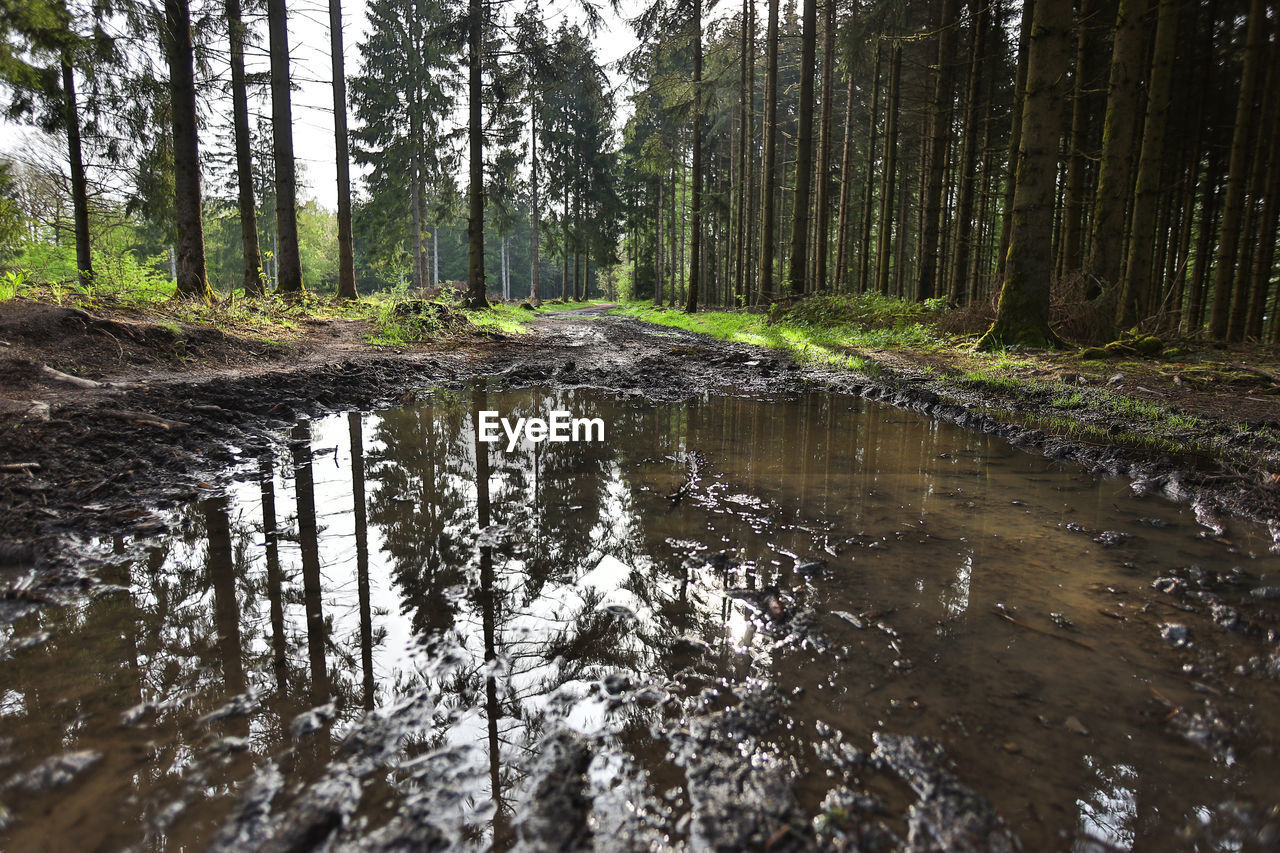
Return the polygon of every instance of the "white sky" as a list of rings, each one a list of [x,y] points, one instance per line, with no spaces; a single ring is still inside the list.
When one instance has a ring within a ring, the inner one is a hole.
[[[293,0],[289,2],[291,73],[301,86],[293,94],[295,158],[304,165],[308,187],[304,192],[332,210],[336,205],[336,176],[332,105],[329,21],[328,4],[323,0]],[[614,64],[639,44],[630,25],[608,9],[606,4],[601,8],[605,23],[595,40],[598,57],[606,66],[615,85],[622,83]],[[347,77],[351,78],[360,72],[359,43],[363,40],[367,29],[365,0],[343,0],[344,50]],[[546,5],[545,17],[549,29],[554,29],[565,16],[571,21],[583,21],[577,0],[554,0]],[[266,25],[261,28],[261,47],[251,59],[250,71],[266,71]],[[349,107],[348,122],[353,127],[356,121]],[[353,183],[358,182],[358,173],[353,163]],[[623,5],[639,7],[639,3],[633,0]],[[264,102],[261,109],[269,110],[269,103]],[[465,101],[458,106],[465,109]]]
[[[303,167],[306,185],[301,194],[303,198],[311,197],[332,210],[336,205],[336,174],[332,103],[328,0],[287,0],[289,18],[291,70],[296,86],[292,99],[295,157]],[[618,60],[635,48],[638,42],[629,23],[600,2],[604,24],[594,40],[600,62],[604,63],[615,86],[623,82],[615,67]],[[359,44],[367,33],[366,0],[343,0],[345,64],[348,79],[360,72]],[[206,110],[201,131],[202,157],[209,152],[217,135],[231,136],[230,100],[211,86],[201,92]],[[30,139],[38,132],[0,117],[0,153],[19,155],[31,145]],[[246,49],[246,63],[249,73],[267,72],[267,37],[265,20],[253,19],[251,23],[259,43]],[[583,22],[579,0],[550,0],[543,11],[549,29],[554,30],[563,18]],[[250,104],[251,111],[269,116],[270,104],[265,94],[258,104]],[[625,17],[642,7],[642,0],[622,0]],[[192,11],[221,14],[221,2],[209,2]],[[215,52],[225,60],[226,44],[214,44]],[[359,173],[353,163],[353,190],[358,191]],[[349,126],[355,127],[355,119],[348,108]],[[225,67],[213,73],[228,77]],[[620,111],[628,106],[619,99]],[[458,109],[466,110],[464,100]]]

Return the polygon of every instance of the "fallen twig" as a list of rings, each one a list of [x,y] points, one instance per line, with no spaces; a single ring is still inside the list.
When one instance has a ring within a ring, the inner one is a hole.
[[[1090,651],[1097,651],[1093,646],[1068,636],[1047,631],[1016,619],[1008,613],[997,608],[993,612],[1007,621],[1023,629],[1062,641]]]
[[[185,422],[165,418],[149,413],[131,410],[115,409],[100,409],[99,413],[108,417],[112,417],[143,425],[152,426],[167,430],[186,428],[190,425]]]

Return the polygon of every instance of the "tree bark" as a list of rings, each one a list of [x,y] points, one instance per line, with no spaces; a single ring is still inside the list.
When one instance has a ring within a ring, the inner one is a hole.
[[[201,179],[199,162],[197,114],[194,72],[194,49],[192,40],[190,10],[186,0],[165,0],[168,57],[173,128],[177,283],[175,297],[193,298],[210,301],[213,295],[207,279],[203,233]]]
[[[872,212],[874,204],[875,170],[875,155],[877,140],[878,119],[881,82],[881,54],[879,38],[876,40],[876,59],[871,108],[869,115],[868,141],[863,190],[862,211],[860,226],[858,292],[864,292],[868,289],[870,277],[871,233]]]
[[[89,225],[87,179],[83,160],[79,114],[75,86],[75,73],[68,56],[64,54],[61,63],[64,109],[64,119],[66,126],[71,183],[78,277],[82,286],[89,287],[94,280]]]
[[[467,306],[472,309],[487,308],[484,255],[484,153],[482,111],[483,84],[482,73],[482,30],[484,5],[483,0],[469,0],[468,20],[469,114],[468,135],[469,153],[468,280]]]
[[[237,168],[238,206],[244,267],[243,286],[246,295],[262,296],[266,293],[267,285],[262,265],[253,182],[250,131],[249,127],[247,87],[244,62],[244,28],[239,0],[227,0],[226,5],[230,42],[230,54],[235,152]]]
[[[531,149],[531,201],[532,261],[530,302],[536,306],[540,304],[539,290],[540,274],[540,217],[537,150],[536,93],[531,91],[530,102]]]
[[[973,239],[973,218],[978,150],[977,143],[980,99],[982,90],[988,14],[986,0],[970,0],[970,13],[972,29],[970,67],[967,85],[960,182],[954,222],[955,233],[948,291],[950,300],[957,304],[967,304],[971,298],[971,284],[969,276],[969,262]]]
[[[917,296],[921,300],[932,298],[936,293],[942,254],[939,250],[940,234],[945,215],[944,194],[947,146],[951,133],[951,115],[954,97],[953,68],[955,57],[955,32],[959,10],[959,0],[942,0],[938,25],[938,42],[934,75],[933,101],[929,125],[929,143],[927,161],[927,178],[923,202],[924,222],[919,255],[920,261]]]
[[[887,98],[887,109],[878,230],[877,265],[876,269],[877,291],[886,296],[889,291],[890,254],[892,249],[893,217],[893,199],[895,192],[896,162],[898,142],[898,121],[902,56],[901,42],[895,40],[892,49],[892,56]]]
[[[1090,254],[1085,270],[1090,282],[1086,294],[1090,300],[1120,283],[1125,229],[1125,216],[1132,190],[1134,137],[1138,127],[1138,106],[1145,59],[1143,17],[1148,0],[1119,0],[1108,88],[1108,96],[1090,240]]]
[[[769,0],[766,45],[766,85],[764,97],[765,115],[763,133],[764,148],[762,170],[761,211],[761,233],[760,246],[758,302],[765,305],[775,300],[774,278],[776,158],[778,82],[778,32],[779,0]]]
[[[803,296],[807,290],[808,234],[811,198],[814,110],[814,79],[816,68],[816,0],[803,0],[801,61],[795,184],[793,196],[791,244],[789,260],[790,290],[793,296]]]
[[[1070,148],[1064,192],[1063,231],[1060,269],[1063,275],[1078,271],[1082,264],[1085,199],[1085,182],[1093,111],[1089,95],[1093,83],[1094,71],[1090,60],[1094,55],[1092,18],[1095,14],[1096,0],[1080,0],[1071,125],[1069,139]]]
[[[355,279],[352,226],[349,147],[347,127],[347,108],[341,0],[329,0],[331,40],[331,57],[335,136],[335,156],[337,171],[337,217],[339,258],[337,295],[339,299],[355,300],[359,298]]]
[[[1011,125],[1007,164],[1008,177],[1005,183],[1001,220],[1001,233],[998,251],[999,276],[1003,281],[1013,218],[1012,214],[1017,175],[1019,167],[1018,158],[1021,150],[1022,116],[1023,101],[1026,87],[1027,65],[1035,4],[1036,0],[1023,0],[1019,32],[1018,59],[1011,117]]]
[[[835,0],[826,0],[824,22],[821,111],[819,153],[819,165],[816,178],[817,196],[817,211],[813,252],[815,260],[813,291],[824,291],[828,290],[828,259],[830,220],[830,173],[832,156],[834,75]]]
[[[694,71],[693,76],[694,98],[692,140],[690,240],[690,268],[687,301],[685,307],[686,313],[697,313],[702,266],[701,262],[702,172],[703,168],[702,85],[703,48],[702,41],[702,0],[693,0]]]
[[[1038,0],[1034,14],[1023,113],[1022,141],[1015,192],[1008,259],[995,321],[978,343],[978,349],[992,350],[1017,345],[1041,348],[1059,346],[1061,342],[1049,326],[1049,301],[1053,259],[1051,248],[1055,192],[1065,79],[1068,66],[1072,9],[1072,0]]]
[[[1227,332],[1240,243],[1240,227],[1243,214],[1251,160],[1255,103],[1263,66],[1264,49],[1266,38],[1266,0],[1251,0],[1247,27],[1243,69],[1228,169],[1221,227],[1213,274],[1213,297],[1210,318],[1210,335],[1216,339],[1224,338]]]
[[[272,118],[278,246],[276,256],[278,293],[297,294],[305,291],[302,273],[297,222],[296,173],[292,133],[293,125],[290,87],[291,83],[286,0],[267,0],[270,52],[270,70],[272,97]]]

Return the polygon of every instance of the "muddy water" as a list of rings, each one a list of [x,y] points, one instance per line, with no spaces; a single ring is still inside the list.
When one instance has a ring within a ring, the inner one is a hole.
[[[0,840],[7,849],[307,849],[326,841],[336,847],[645,846],[956,848],[1050,850],[1270,849],[1280,827],[1279,660],[1275,655],[1280,569],[1262,529],[1212,530],[1188,508],[1132,496],[1127,485],[1026,455],[996,441],[853,398],[818,394],[774,401],[717,396],[668,405],[586,391],[493,392],[429,392],[413,407],[298,423],[280,454],[244,463],[233,490],[175,512],[178,532],[165,540],[98,543],[114,554],[108,588],[80,607],[43,611],[11,625],[0,669]],[[606,443],[478,446],[473,423],[480,408],[525,416],[561,409],[606,420]]]

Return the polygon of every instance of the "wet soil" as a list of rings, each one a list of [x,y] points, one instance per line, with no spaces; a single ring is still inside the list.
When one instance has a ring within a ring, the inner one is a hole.
[[[1272,543],[1280,513],[1266,452],[1247,435],[1235,444],[1259,455],[1257,470],[1241,470],[1238,458],[1153,458],[1139,450],[1074,441],[992,415],[990,398],[905,365],[872,378],[798,366],[774,353],[604,316],[601,307],[541,318],[530,336],[458,338],[405,352],[370,352],[355,326],[330,329],[291,347],[187,334],[180,357],[158,356],[161,333],[133,329],[130,348],[89,351],[84,339],[122,334],[99,319],[45,306],[4,326],[7,409],[0,446],[0,615],[7,624],[5,656],[18,657],[47,643],[59,620],[77,624],[96,607],[113,608],[137,563],[133,545],[181,528],[192,506],[200,506],[206,529],[227,493],[263,458],[297,453],[299,422],[333,413],[415,407],[445,388],[468,392],[479,377],[493,390],[531,388],[554,394],[593,388],[644,406],[720,394],[770,398],[828,390],[888,404],[926,422],[946,422],[1088,472],[1127,478],[1137,493],[1191,503],[1198,547],[1225,549],[1225,561],[1261,558]],[[887,604],[893,589],[860,590],[864,607],[828,602],[817,621],[797,610],[796,590],[743,575],[739,588],[722,578],[717,607],[768,639],[761,648],[790,666],[793,646],[818,655],[799,664],[809,680],[735,678],[719,684],[721,657],[677,690],[653,680],[644,649],[660,648],[697,669],[707,641],[696,632],[672,635],[678,612],[662,637],[629,649],[632,678],[611,682],[602,669],[593,695],[607,706],[624,705],[633,718],[617,738],[657,732],[683,786],[674,796],[688,815],[677,829],[679,841],[728,849],[1017,849],[1010,824],[1056,826],[1015,797],[1017,773],[980,794],[952,761],[1010,763],[1042,737],[1055,744],[1118,725],[1080,713],[1020,714],[1021,733],[990,726],[977,711],[956,721],[939,715],[925,735],[882,733],[846,744],[842,728],[795,712],[796,698],[830,676],[833,632],[874,632],[873,666],[879,673],[911,673],[927,657],[927,625],[914,626],[915,663],[903,654]],[[1088,594],[1092,626],[1132,621],[1152,630],[1141,642],[1167,676],[1181,667],[1187,683],[1129,692],[1119,723],[1146,722],[1202,748],[1212,761],[1233,767],[1241,740],[1263,758],[1273,744],[1212,699],[1240,691],[1253,702],[1274,692],[1278,630],[1268,578],[1187,560],[1138,565],[1117,567],[1148,593],[1124,604],[1125,585],[1108,581]],[[476,809],[434,799],[440,790],[373,801],[400,809],[388,823],[354,812],[349,793],[385,773],[388,752],[411,726],[438,713],[438,696],[408,691],[369,717],[349,714],[339,727],[322,701],[277,709],[277,723],[298,740],[311,731],[340,732],[342,760],[332,763],[296,746],[237,791],[232,818],[203,824],[199,845],[305,850],[330,837],[371,849],[447,847],[461,840],[428,817],[442,810]],[[463,820],[473,840],[584,849],[616,830],[583,797],[598,781],[599,745],[559,730],[527,773],[533,788],[515,825],[500,809]],[[126,735],[133,759],[95,749],[50,754],[5,772],[5,801],[59,803],[47,796],[106,758],[117,776],[155,752],[152,736]],[[1124,840],[1105,825],[1135,791],[1133,756],[1092,767],[1095,790],[1081,807],[1079,844],[1062,838],[1062,849],[1115,849]],[[1262,848],[1277,836],[1269,786],[1264,796],[1205,806],[1205,843]],[[673,513],[685,498],[709,513],[729,497],[698,481],[699,458],[682,453],[675,474],[658,475],[650,489]],[[989,617],[989,626],[1044,639],[1032,656],[1090,641],[1050,618],[1047,600],[1036,602],[1035,620],[1015,608]],[[203,731],[218,720],[243,720],[254,700],[230,684],[191,707],[180,688],[170,698]],[[849,784],[800,785],[790,752],[768,747],[800,718],[824,774]],[[661,792],[644,788],[638,822],[624,823],[633,848],[671,840]],[[723,574],[742,557],[717,557],[716,547],[667,536],[664,557],[694,560],[685,572]],[[240,779],[248,771],[242,743],[254,734],[233,721],[201,743]],[[437,742],[417,751],[443,779],[501,773]],[[1132,548],[1131,533],[1109,529],[1104,505],[1089,524],[1062,519],[1065,535],[1082,537],[1095,549]],[[733,511],[765,533],[786,500],[752,506],[750,489]],[[1018,669],[995,703],[1032,703],[1038,678]],[[857,714],[913,714],[922,707],[915,691],[889,689],[883,706]],[[967,745],[939,746],[948,726],[977,728],[983,735]],[[813,551],[820,547],[812,521],[797,516],[787,528]],[[163,845],[171,816],[151,814],[146,847]],[[591,641],[562,636],[559,657],[590,656]],[[325,680],[324,646],[311,649],[311,687]],[[482,562],[473,590],[480,634],[486,595]],[[1251,648],[1202,641],[1211,630],[1250,639]],[[422,779],[412,755],[395,761],[396,779]],[[1205,418],[1204,431],[1240,435],[1236,420]],[[90,785],[71,802],[89,815],[101,793]],[[580,633],[598,645],[610,629],[591,618]],[[639,782],[624,772],[611,795],[624,800]],[[40,369],[45,365],[100,384],[86,388]],[[442,671],[419,676],[440,685],[453,676],[446,653]],[[885,533],[842,546],[878,551]],[[1272,522],[1271,533],[1231,520],[1234,516]],[[184,783],[192,793],[211,783],[204,770]],[[167,711],[144,703],[123,710],[146,717]],[[53,618],[35,619],[47,604],[67,604]],[[180,743],[151,772],[187,754]],[[69,645],[94,649],[93,637],[75,636]],[[172,568],[181,585],[199,569]]]
[[[607,305],[545,316],[525,335],[464,334],[402,351],[371,347],[363,339],[370,329],[361,321],[317,321],[288,344],[262,342],[203,328],[14,300],[0,316],[0,538],[0,566],[42,565],[41,580],[86,580],[60,563],[59,535],[156,529],[154,510],[217,488],[216,475],[231,459],[260,452],[295,415],[380,407],[409,401],[416,386],[461,384],[476,376],[496,377],[506,385],[588,386],[673,400],[714,388],[746,393],[825,388],[877,400],[1008,439],[1018,447],[1136,481],[1135,488],[1193,502],[1204,516],[1234,515],[1270,523],[1280,537],[1280,453],[1266,427],[1280,417],[1280,404],[1272,405],[1254,422],[1230,407],[1230,389],[1217,402],[1230,416],[1203,415],[1195,429],[1170,439],[1223,447],[1223,452],[1199,457],[1157,455],[1145,449],[1078,440],[1027,424],[1051,409],[1049,400],[1016,391],[976,390],[915,360],[886,353],[871,354],[883,369],[874,379],[841,371],[800,367],[778,353],[607,316]],[[1113,412],[1088,409],[1071,415],[1117,434],[1150,432],[1151,424]],[[41,600],[35,591],[9,591],[8,598]]]

